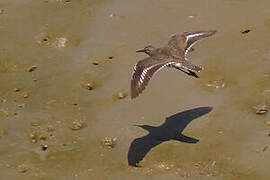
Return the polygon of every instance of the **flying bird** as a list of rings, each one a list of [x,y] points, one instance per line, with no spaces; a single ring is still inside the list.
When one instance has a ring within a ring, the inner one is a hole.
[[[196,72],[200,72],[202,69],[202,67],[195,65],[188,61],[186,56],[191,50],[193,45],[197,42],[202,39],[210,36],[216,33],[215,29],[210,31],[203,31],[189,32],[185,32],[181,34],[175,34],[171,36],[169,41],[167,45],[163,47],[159,48],[149,45],[142,49],[135,51],[138,52],[143,52],[150,56],[140,61],[134,66],[134,70],[132,75],[131,84],[131,99],[136,98],[144,90],[154,73],[160,70],[165,67],[172,67],[177,69],[193,77],[198,78]]]

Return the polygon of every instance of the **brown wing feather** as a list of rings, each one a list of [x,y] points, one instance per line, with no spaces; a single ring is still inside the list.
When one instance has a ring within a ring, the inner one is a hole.
[[[192,46],[197,42],[202,39],[210,36],[216,33],[216,31],[214,30],[210,31],[201,31],[189,32],[185,32],[181,34],[176,34],[172,35],[168,43],[168,45],[170,48],[175,49],[179,51],[184,51],[185,54],[187,54]]]
[[[132,99],[138,96],[144,90],[154,73],[161,69],[161,68],[165,67],[170,64],[171,64],[170,61],[163,61],[149,57],[140,61],[134,66],[134,70],[131,81],[131,97]]]

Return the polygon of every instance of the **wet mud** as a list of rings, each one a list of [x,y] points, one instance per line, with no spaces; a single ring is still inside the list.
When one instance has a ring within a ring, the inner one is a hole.
[[[190,1],[168,0],[131,1],[117,0],[113,1],[77,0],[14,0],[6,1],[0,0],[0,162],[0,179],[63,179],[67,180],[72,179],[137,179],[147,180],[178,179],[235,179],[240,180],[269,179],[270,153],[270,115],[268,111],[270,104],[270,55],[269,42],[270,22],[269,1],[233,0],[215,0]],[[198,43],[187,57],[195,64],[201,65],[204,69],[197,80],[177,70],[165,69],[156,74],[142,94],[134,100],[130,99],[130,80],[134,64],[146,55],[134,53],[148,44],[161,46],[167,43],[170,35],[176,32],[217,29],[216,35]],[[148,127],[161,127],[171,117],[205,107],[212,109],[193,119],[183,118],[189,123],[184,127],[176,122],[183,136],[181,140],[168,133],[175,132],[169,128],[153,131]],[[139,137],[151,137],[142,142],[152,145],[153,139],[163,141],[156,146],[152,146],[139,162],[130,152],[139,152],[132,145]],[[148,130],[151,134],[142,129],[143,125],[147,125]],[[134,161],[139,167],[134,167]]]

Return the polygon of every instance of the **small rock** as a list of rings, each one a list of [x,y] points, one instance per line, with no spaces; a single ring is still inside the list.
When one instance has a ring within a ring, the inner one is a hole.
[[[23,95],[23,98],[28,98],[29,96],[29,95],[26,91]]]
[[[117,16],[113,13],[111,13],[110,16],[111,18]]]
[[[24,108],[25,106],[25,104],[18,104],[16,105],[20,108]]]
[[[257,111],[255,113],[259,115],[262,115],[268,112],[268,106],[264,104],[260,104],[256,106],[253,108]]]
[[[29,72],[32,72],[36,70],[37,68],[38,67],[34,65],[30,67],[26,70]]]
[[[99,63],[98,61],[94,61],[92,64],[96,66],[100,64]]]
[[[85,82],[87,83],[82,83],[81,86],[86,89],[89,90],[93,90],[95,86],[94,83],[95,82]]]
[[[70,128],[72,130],[79,130],[85,127],[87,125],[81,120],[74,120],[71,125]]]
[[[22,164],[18,166],[17,169],[20,173],[24,173],[28,171],[29,168],[24,164]]]
[[[114,56],[109,56],[108,59],[110,59],[110,60],[114,58]]]
[[[200,162],[197,162],[193,165],[197,168],[199,168],[201,166],[201,162],[199,161]]]
[[[102,141],[103,145],[110,148],[114,148],[115,147],[117,142],[117,138],[115,137],[113,138],[109,137],[105,137]]]
[[[31,134],[30,132],[29,138],[30,138],[32,143],[37,143],[39,138],[37,132],[32,132]]]
[[[15,92],[19,92],[21,90],[18,88],[14,88],[13,91]]]
[[[195,15],[189,15],[188,18],[193,19],[197,16]]]
[[[252,31],[249,29],[245,29],[247,30],[243,30],[239,31],[243,34],[246,34]]]
[[[63,48],[67,46],[68,39],[65,37],[58,37],[60,38],[56,38],[52,45],[57,48]]]
[[[0,97],[0,103],[5,103],[7,100],[3,98]]]
[[[42,34],[38,35],[38,38],[37,43],[46,45],[50,45],[50,37],[45,34],[46,33],[40,33]]]
[[[44,144],[41,145],[41,150],[44,151],[46,151],[48,149],[48,145]]]
[[[126,97],[127,95],[127,94],[123,92],[119,92],[117,95],[118,100],[119,99],[122,99]]]

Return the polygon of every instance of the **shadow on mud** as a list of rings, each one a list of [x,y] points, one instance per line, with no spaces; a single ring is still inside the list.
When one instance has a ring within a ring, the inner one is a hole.
[[[167,118],[165,122],[161,126],[155,127],[147,125],[135,125],[142,128],[150,132],[145,136],[133,140],[130,146],[128,153],[128,163],[130,166],[139,167],[138,164],[146,155],[151,149],[160,144],[166,141],[175,140],[187,143],[196,143],[200,140],[183,135],[182,132],[191,121],[210,112],[214,108],[210,107],[201,107],[197,108],[178,113]]]

